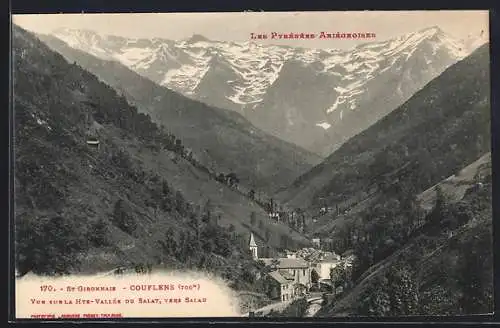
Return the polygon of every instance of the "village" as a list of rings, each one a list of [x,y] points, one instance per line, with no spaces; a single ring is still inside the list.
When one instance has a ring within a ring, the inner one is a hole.
[[[280,303],[289,304],[293,301],[302,298],[306,299],[309,304],[316,305],[315,311],[319,310],[323,302],[329,295],[333,297],[342,292],[352,268],[354,261],[354,255],[349,252],[340,255],[330,251],[321,250],[321,238],[312,238],[313,247],[303,248],[295,251],[285,250],[272,257],[264,257],[260,255],[263,251],[262,246],[257,243],[255,236],[251,232],[248,246],[254,260],[265,269],[255,275],[265,293],[269,299],[275,301],[271,306],[266,306],[267,310],[280,307]],[[263,315],[263,310],[259,309],[249,313],[248,316]]]

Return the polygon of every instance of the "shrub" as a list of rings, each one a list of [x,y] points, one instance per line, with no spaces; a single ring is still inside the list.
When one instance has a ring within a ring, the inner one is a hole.
[[[137,228],[137,223],[134,218],[130,213],[130,209],[127,209],[123,200],[119,199],[115,204],[113,215],[113,223],[119,228],[123,231],[129,234],[133,234]]]
[[[79,265],[78,253],[85,250],[85,243],[82,237],[81,230],[75,223],[77,221],[60,216],[49,218],[32,218],[26,217],[18,220],[16,227],[16,244],[17,266],[21,275],[26,273],[32,271],[36,274],[56,275],[69,273],[69,270]]]

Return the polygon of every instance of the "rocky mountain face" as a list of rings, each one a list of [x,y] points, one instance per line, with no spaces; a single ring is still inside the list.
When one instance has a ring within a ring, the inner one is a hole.
[[[388,40],[363,44],[349,50],[292,48],[287,46],[263,45],[251,42],[222,42],[209,40],[198,34],[186,40],[174,41],[157,38],[147,39],[130,39],[121,37],[100,35],[90,31],[67,29],[60,29],[53,32],[54,36],[68,43],[71,47],[82,50],[103,59],[116,60],[143,76],[192,98],[200,100],[210,105],[234,110],[242,114],[258,127],[269,133],[319,154],[328,155],[344,142],[396,108],[450,65],[461,59],[482,42],[467,40],[466,44],[450,37],[436,26]]]

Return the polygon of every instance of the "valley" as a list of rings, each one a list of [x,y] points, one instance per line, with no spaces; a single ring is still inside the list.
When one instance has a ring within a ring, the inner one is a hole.
[[[16,271],[19,276],[99,275],[148,274],[165,271],[201,272],[223,279],[238,301],[241,317],[297,317],[455,315],[490,313],[493,308],[491,122],[489,44],[474,43],[471,47],[433,26],[387,40],[364,43],[349,50],[300,48],[252,43],[212,41],[199,34],[180,41],[102,35],[89,30],[59,29],[50,34],[34,34],[14,24],[12,41],[14,110]],[[204,303],[204,298],[188,297],[185,302]],[[144,298],[141,304],[160,303],[160,299]]]

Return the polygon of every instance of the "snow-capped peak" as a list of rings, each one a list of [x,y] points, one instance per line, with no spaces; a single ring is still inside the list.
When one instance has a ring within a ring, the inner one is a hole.
[[[225,90],[223,97],[230,103],[221,103],[220,107],[230,107],[234,105],[238,110],[247,105],[253,107],[262,101],[269,88],[278,80],[283,70],[295,65],[301,65],[331,78],[335,83],[330,89],[339,96],[323,109],[324,113],[331,113],[342,107],[345,112],[359,108],[359,99],[366,91],[366,85],[377,76],[394,71],[414,56],[423,57],[428,66],[433,67],[433,61],[435,56],[445,56],[450,63],[459,60],[467,55],[472,46],[468,47],[462,42],[454,39],[437,26],[432,26],[412,33],[408,33],[388,40],[365,43],[348,50],[294,48],[289,46],[265,45],[248,41],[242,42],[233,42],[213,41],[200,34],[194,34],[187,39],[176,41],[158,38],[146,39],[130,39],[102,35],[88,30],[65,29],[54,31],[54,35],[66,42],[72,47],[88,52],[101,58],[114,59],[154,81],[186,95],[196,97],[197,87],[203,79],[208,79],[224,71],[228,78],[221,90]],[[317,125],[326,129],[328,122]],[[218,84],[222,82],[216,78]]]
[[[191,37],[186,40],[187,43],[191,43],[191,44],[199,42],[210,42],[210,40],[202,35],[198,34],[193,34]]]
[[[351,49],[312,49],[275,45],[267,45],[252,41],[236,42],[215,41],[198,34],[179,41],[156,38],[142,39],[107,36],[92,32],[70,29],[55,31],[53,35],[65,41],[71,46],[99,57],[118,61],[138,73],[157,83],[185,95],[222,108],[232,109],[246,115],[249,120],[259,128],[310,150],[331,152],[333,148],[317,149],[315,136],[338,135],[347,138],[367,127],[364,122],[379,119],[400,105],[449,66],[466,56],[481,41],[488,37],[471,37],[468,43],[454,39],[436,25],[413,32],[401,35],[390,39],[361,44]],[[269,116],[265,111],[273,111]],[[359,115],[365,118],[359,121]]]
[[[433,26],[432,26],[424,28],[417,32],[418,33],[423,33],[436,34],[440,34],[444,35],[444,34],[443,30],[439,27],[435,25]]]

